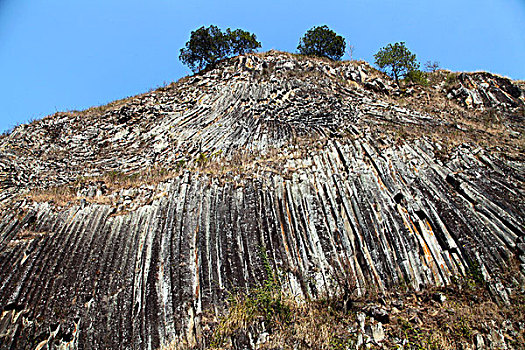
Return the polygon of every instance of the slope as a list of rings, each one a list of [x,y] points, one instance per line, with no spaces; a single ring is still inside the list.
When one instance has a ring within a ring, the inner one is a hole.
[[[478,270],[496,301],[508,304],[513,285],[523,280],[524,264],[512,279],[501,278],[524,259],[523,91],[512,81],[486,73],[436,73],[430,87],[397,88],[388,78],[362,62],[337,63],[276,52],[242,56],[221,62],[214,68],[155,91],[82,112],[59,113],[14,130],[0,140],[2,176],[0,227],[0,303],[3,307],[0,328],[1,348],[33,348],[38,345],[61,348],[156,348],[175,339],[199,342],[202,336],[202,313],[220,314],[230,291],[253,288],[268,277],[261,248],[286,291],[300,298],[331,296],[341,292],[340,280],[352,281],[356,296],[385,292],[403,283],[416,290],[454,284],[457,278]]]

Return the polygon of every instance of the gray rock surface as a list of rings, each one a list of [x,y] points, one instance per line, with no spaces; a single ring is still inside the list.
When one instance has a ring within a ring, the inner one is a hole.
[[[523,257],[524,211],[524,163],[495,156],[472,145],[462,144],[445,162],[437,156],[441,147],[427,137],[401,143],[375,137],[369,129],[386,121],[407,125],[440,126],[443,122],[424,113],[395,105],[385,97],[391,87],[369,74],[370,68],[352,64],[335,65],[322,60],[302,59],[281,53],[237,57],[170,87],[130,99],[93,114],[87,113],[60,113],[29,125],[22,125],[0,140],[1,191],[0,232],[0,348],[119,348],[152,349],[177,339],[196,342],[202,332],[201,317],[207,309],[218,315],[229,291],[256,286],[267,277],[260,249],[264,248],[285,289],[294,295],[316,297],[339,293],[341,276],[355,284],[358,296],[372,289],[381,292],[405,282],[415,289],[447,285],[476,267],[492,287],[496,299],[507,301],[507,292],[500,277],[514,257]],[[112,189],[96,178],[111,172],[130,174],[158,166],[177,174],[156,183]],[[67,206],[59,206],[51,200],[35,201],[26,196],[36,189],[75,184],[77,197]],[[375,342],[382,341],[382,326],[371,330]],[[101,197],[109,198],[109,204],[94,204],[88,200]],[[495,333],[492,342],[501,341]]]
[[[523,108],[525,105],[523,101],[524,91],[518,86],[512,83],[510,79],[485,72],[478,72],[474,73],[461,73],[457,78],[457,82],[449,91],[449,98],[455,98],[463,103],[469,108],[496,108],[500,109],[509,107],[514,108],[519,107]]]

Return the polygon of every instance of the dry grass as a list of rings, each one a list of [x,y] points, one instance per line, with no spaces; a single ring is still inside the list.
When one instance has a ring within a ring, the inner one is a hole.
[[[138,172],[126,173],[115,171],[110,171],[99,177],[81,177],[71,184],[52,187],[44,189],[34,189],[22,196],[35,202],[50,202],[58,206],[67,207],[72,205],[83,199],[90,203],[113,205],[115,199],[110,196],[113,193],[124,189],[137,188],[143,186],[154,186],[180,175],[181,171],[178,167],[172,171],[162,167],[152,167]],[[81,196],[77,195],[79,189],[83,188],[92,184],[107,189],[106,193],[92,197]]]
[[[28,240],[30,240],[44,235],[48,232],[38,232],[27,229],[24,229],[17,233],[17,239]]]
[[[356,334],[350,331],[355,321],[355,314],[345,312],[331,300],[322,300],[320,301],[311,301],[300,303],[296,301],[290,301],[290,307],[293,315],[291,327],[282,330],[273,336],[267,344],[264,347],[270,349],[282,346],[291,348],[296,344],[303,348],[332,349],[346,349],[356,344]]]
[[[127,173],[116,171],[112,171],[105,173],[102,177],[86,179],[83,181],[103,181],[108,189],[115,191],[130,188],[135,188],[146,185],[157,185],[160,183],[180,175],[181,167],[178,166],[172,170],[159,166],[155,166],[136,172]]]
[[[343,349],[355,344],[356,336],[350,331],[350,327],[355,321],[355,314],[345,312],[347,307],[346,299],[355,289],[355,285],[351,285],[348,281],[354,281],[349,270],[344,269],[335,280],[341,291],[337,297],[332,296],[315,300],[296,297],[288,294],[283,291],[278,278],[279,273],[274,271],[264,250],[262,250],[262,258],[267,277],[258,287],[232,294],[228,301],[228,310],[219,320],[212,325],[210,348],[221,349],[230,349],[239,347],[238,339],[245,339],[249,333],[259,338],[254,341],[261,343],[256,348],[261,349],[292,348]]]
[[[61,186],[45,189],[35,189],[24,195],[24,198],[28,198],[35,202],[49,202],[53,203],[58,206],[67,206],[71,203],[80,199],[76,196],[76,192],[69,186]]]
[[[65,185],[63,186],[55,187],[47,189],[39,189],[30,191],[29,193],[24,195],[24,197],[38,203],[48,202],[60,207],[68,207],[79,202],[80,200],[84,199],[88,203],[109,205],[113,204],[111,198],[104,196],[87,197],[81,196],[77,196],[75,189],[69,186]]]
[[[466,291],[454,287],[442,291],[447,297],[446,301],[442,304],[432,300],[430,293],[425,293],[418,295],[405,295],[404,300],[406,304],[405,308],[397,312],[391,323],[386,326],[386,330],[391,336],[407,340],[409,349],[455,349],[464,348],[465,344],[473,344],[476,334],[490,334],[494,328],[502,329],[504,321],[516,324],[524,321],[523,306],[524,299],[522,295],[515,296],[512,304],[508,306],[502,306],[495,303],[480,289]],[[511,336],[506,336],[508,342],[518,348],[525,346],[524,332],[522,331]],[[387,342],[386,346],[395,344]]]
[[[363,297],[348,299],[348,293],[316,300],[295,298],[281,291],[280,286],[270,277],[258,288],[245,292],[237,292],[230,297],[226,312],[217,319],[212,310],[206,310],[202,318],[205,330],[199,348],[222,349],[242,348],[244,339],[250,334],[255,337],[254,341],[265,339],[257,345],[256,349],[344,349],[355,348],[359,332],[357,317],[358,312],[366,312],[369,305],[379,305],[388,310],[389,320],[382,321],[386,337],[382,344],[368,344],[373,348],[398,348],[400,341],[404,343],[404,349],[440,349],[447,350],[472,348],[477,334],[488,335],[497,329],[502,331],[506,342],[511,348],[525,348],[525,331],[521,325],[525,324],[525,291],[515,287],[509,305],[501,305],[492,301],[478,269],[473,268],[467,275],[450,286],[441,288],[431,288],[421,292],[414,291],[402,285],[385,294],[378,294],[371,291]],[[193,349],[198,347],[174,342],[161,350],[172,350]],[[508,271],[508,279],[519,278],[518,267]],[[366,317],[366,325],[377,323],[370,317]]]
[[[473,344],[476,334],[490,334],[494,328],[503,329],[503,323],[509,320],[514,324],[525,321],[523,310],[524,296],[517,297],[510,306],[502,306],[495,303],[484,293],[461,290],[454,287],[440,290],[448,298],[443,304],[431,299],[435,290],[421,293],[407,292],[398,295],[398,299],[403,300],[405,305],[401,310],[392,309],[389,323],[383,324],[387,336],[382,348],[397,348],[394,338],[405,342],[405,349],[459,349]],[[308,348],[323,349],[345,349],[355,347],[357,339],[357,328],[356,315],[360,310],[360,306],[371,302],[378,303],[380,299],[389,301],[393,296],[380,295],[353,301],[355,307],[347,312],[342,309],[340,300],[333,299],[301,301],[291,297],[283,297],[282,304],[287,311],[287,315],[284,319],[277,313],[273,316],[281,322],[270,321],[254,308],[254,301],[244,297],[238,297],[226,315],[216,324],[213,334],[213,340],[208,348],[215,349],[234,349],[232,339],[242,339],[244,334],[251,331],[256,335],[261,333],[261,324],[272,324],[267,330],[266,341],[258,345],[257,349],[304,349]],[[512,335],[505,334],[506,341],[515,348],[522,348],[525,344],[524,331]],[[179,349],[190,349],[179,344],[178,347],[165,347],[164,350]]]
[[[373,127],[378,131],[390,131],[398,140],[419,138],[421,135],[425,135],[444,146],[445,151],[463,143],[477,144],[489,150],[494,149],[503,156],[512,159],[519,159],[525,157],[525,138],[523,125],[513,122],[509,119],[512,114],[499,112],[491,109],[479,110],[468,110],[453,100],[449,100],[442,92],[430,87],[416,86],[414,95],[385,96],[386,102],[432,116],[441,123],[433,125],[403,125],[385,122],[381,125]],[[441,70],[430,74],[433,84],[445,81],[445,84],[455,84],[455,79],[459,73],[455,73]],[[511,134],[519,131],[519,136]],[[512,126],[513,131],[508,130]]]
[[[448,158],[454,148],[462,144],[478,145],[489,151],[496,152],[508,159],[523,159],[525,156],[525,138],[523,134],[516,138],[510,136],[505,127],[493,125],[487,127],[483,122],[468,119],[457,124],[439,125],[434,126],[412,125],[404,125],[384,123],[381,127],[376,127],[374,132],[381,133],[385,132],[390,135],[392,139],[399,143],[409,140],[419,139],[423,134],[443,148],[438,155],[442,158]]]
[[[49,202],[61,207],[69,207],[83,200],[89,203],[114,205],[118,197],[111,195],[122,190],[144,187],[155,187],[161,183],[168,181],[181,175],[183,171],[188,171],[213,176],[221,181],[225,181],[234,177],[240,179],[254,176],[257,169],[266,172],[278,172],[277,165],[282,163],[288,157],[283,153],[279,153],[277,149],[272,149],[264,153],[257,151],[246,151],[240,150],[226,159],[218,152],[211,154],[202,153],[195,158],[187,161],[182,159],[172,168],[156,166],[135,172],[108,171],[101,176],[87,177],[80,177],[73,183],[54,187],[33,189],[20,197],[37,202]],[[103,194],[94,197],[78,196],[79,190],[91,186],[104,189]]]
[[[284,176],[289,169],[285,169],[284,164],[288,161],[295,159],[303,159],[314,150],[322,150],[326,142],[326,138],[322,138],[317,135],[309,135],[297,136],[281,147],[270,147],[264,150],[259,150],[239,149],[232,153],[226,156],[220,152],[208,153],[202,153],[184,163],[181,168],[191,172],[209,175],[220,180],[224,180],[234,177],[239,179],[252,178],[260,175],[264,176],[268,173],[280,174]],[[176,171],[173,175],[177,175]]]
[[[36,231],[29,228],[24,228],[17,233],[16,236],[7,243],[7,246],[12,247],[16,247],[20,244],[29,242],[37,238],[45,236],[49,232],[45,231]],[[24,215],[20,212],[18,216],[22,216]],[[19,218],[20,221],[20,217]]]
[[[342,349],[355,344],[356,336],[349,329],[355,321],[355,315],[351,313],[345,313],[340,306],[340,300],[335,299],[313,300],[302,300],[285,294],[279,291],[273,291],[271,295],[266,296],[273,306],[271,314],[261,310],[261,304],[268,302],[257,300],[258,296],[236,295],[227,313],[218,323],[213,333],[213,339],[210,348],[215,349],[233,349],[232,340],[241,337],[249,330],[256,334],[263,330],[268,334],[266,340],[260,344],[259,349],[293,348]]]
[[[192,349],[192,346],[186,341],[185,340],[181,341],[177,340],[173,340],[172,342],[161,347],[159,350],[183,350]]]

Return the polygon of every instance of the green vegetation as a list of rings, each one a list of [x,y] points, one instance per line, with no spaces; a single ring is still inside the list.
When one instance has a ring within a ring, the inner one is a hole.
[[[428,86],[429,84],[426,73],[420,70],[414,70],[409,72],[406,76],[405,80],[412,82],[416,84],[424,86]]]
[[[485,280],[479,262],[469,259],[469,267],[466,272],[466,274],[459,282],[460,285],[471,290],[482,289],[485,285]]]
[[[232,31],[228,28],[226,32],[222,32],[218,27],[212,25],[207,28],[203,26],[191,32],[190,38],[185,47],[181,49],[179,58],[183,63],[187,65],[195,72],[205,68],[215,63],[220,60],[234,55],[252,52],[261,47],[261,43],[257,41],[255,34],[239,29]]]
[[[314,27],[307,31],[303,37],[301,38],[297,49],[301,54],[310,56],[325,57],[334,60],[340,60],[344,54],[346,45],[345,40],[342,36],[338,35],[333,31],[329,29],[326,25]]]
[[[230,308],[227,316],[222,318],[214,334],[214,340],[213,345],[218,347],[224,343],[225,339],[241,330],[246,330],[251,325],[258,320],[264,320],[265,325],[269,330],[281,328],[290,322],[291,318],[291,313],[290,306],[286,303],[277,274],[272,268],[265,249],[261,247],[261,256],[266,274],[266,279],[257,287],[245,293],[240,292],[235,294],[230,295],[229,302]]]
[[[418,327],[407,321],[406,319],[400,318],[398,321],[400,331],[399,332],[401,336],[405,341],[406,347],[408,349],[415,349],[419,350],[430,349],[434,350],[441,349],[439,345],[437,340],[433,338],[433,333],[428,331],[422,330]]]
[[[248,332],[254,331],[256,335],[262,329],[268,333],[268,338],[262,348],[266,349],[279,348],[307,348],[330,349],[346,349],[356,345],[356,334],[350,330],[355,321],[355,314],[345,310],[341,296],[328,297],[317,300],[308,299],[304,300],[291,296],[284,292],[280,282],[279,273],[274,270],[265,249],[261,248],[261,257],[266,277],[259,286],[245,291],[239,291],[230,295],[228,311],[226,315],[220,319],[214,330],[210,348],[227,349],[233,348],[234,339],[240,339]]]
[[[380,49],[374,56],[376,65],[382,70],[386,72],[393,78],[399,86],[399,79],[408,76],[410,79],[410,74],[414,75],[413,71],[419,71],[419,64],[416,59],[416,55],[407,48],[404,42],[400,42],[393,45],[389,44],[385,47]]]
[[[452,88],[458,81],[459,74],[451,72],[447,74],[445,82],[445,88],[448,89]]]

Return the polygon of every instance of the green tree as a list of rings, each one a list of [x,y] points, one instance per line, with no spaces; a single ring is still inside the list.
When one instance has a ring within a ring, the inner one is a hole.
[[[399,79],[411,75],[415,74],[410,72],[419,71],[419,64],[416,59],[416,55],[413,53],[406,47],[404,42],[400,42],[393,45],[389,44],[385,47],[380,49],[374,56],[376,65],[392,77],[399,86]]]
[[[185,64],[189,66],[191,70],[195,72],[214,64],[220,60],[230,56],[252,52],[261,47],[261,43],[257,41],[256,36],[246,31],[239,29],[233,31],[229,28],[224,32],[217,27],[212,25],[208,27],[201,27],[196,30],[191,32],[190,39],[180,51],[179,59]]]
[[[261,43],[257,41],[255,34],[250,33],[246,31],[239,29],[232,31],[228,28],[226,32],[226,36],[229,44],[229,54],[234,55],[239,55],[255,51],[256,50],[261,47]]]
[[[342,36],[338,35],[333,31],[329,29],[326,25],[314,27],[307,31],[304,36],[300,40],[297,49],[301,54],[312,56],[325,57],[334,60],[340,60],[344,54],[346,45],[345,40]]]

